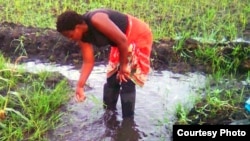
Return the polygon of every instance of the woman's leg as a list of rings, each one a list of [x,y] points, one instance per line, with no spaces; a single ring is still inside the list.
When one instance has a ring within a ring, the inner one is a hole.
[[[122,82],[121,87],[120,97],[121,97],[122,114],[123,118],[128,117],[133,117],[134,115],[135,104],[136,96],[136,87],[134,82],[130,80],[127,81],[129,82]]]
[[[117,79],[116,78],[117,73],[116,73],[111,76],[112,77],[107,78],[107,82],[104,84],[103,93],[103,97],[104,107],[105,109],[114,110],[116,109],[116,106],[120,90],[120,85]]]

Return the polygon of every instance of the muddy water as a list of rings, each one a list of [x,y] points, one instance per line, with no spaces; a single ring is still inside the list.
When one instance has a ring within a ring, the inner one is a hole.
[[[167,71],[163,71],[159,72],[155,71],[151,72],[144,87],[137,87],[135,114],[134,119],[122,119],[121,112],[121,104],[118,100],[117,111],[107,111],[103,110],[102,101],[102,93],[103,85],[105,82],[105,65],[96,65],[88,80],[88,87],[86,87],[86,91],[87,98],[85,102],[79,103],[75,103],[73,96],[65,108],[64,114],[62,117],[63,123],[58,126],[54,131],[51,131],[48,137],[50,141],[129,141],[171,141],[172,130],[172,126],[176,120],[175,114],[177,105],[182,105],[189,109],[191,109],[194,103],[194,99],[198,89],[204,87],[205,83],[205,76],[199,73],[177,74]],[[61,73],[75,84],[79,76],[79,71],[69,66],[61,66],[45,64],[41,64],[33,62],[30,62],[23,65],[28,71],[37,72],[41,70],[53,71],[57,71]]]

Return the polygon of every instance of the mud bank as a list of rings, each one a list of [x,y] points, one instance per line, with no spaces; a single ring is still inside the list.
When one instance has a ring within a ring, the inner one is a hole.
[[[79,51],[78,45],[68,40],[59,34],[56,30],[52,29],[44,29],[33,27],[26,27],[19,24],[9,23],[3,22],[5,23],[0,23],[0,51],[7,57],[14,61],[17,57],[22,56],[29,56],[25,61],[30,61],[39,60],[45,63],[54,63],[64,65],[73,65],[79,68],[82,63],[81,54]],[[203,46],[210,47],[215,46],[215,44],[203,44],[193,39],[187,39],[182,43],[183,49],[179,51],[175,51],[174,47],[178,45],[180,41],[169,38],[168,39],[164,39],[154,42],[151,55],[151,65],[154,70],[169,70],[178,73],[193,72],[198,71],[207,73],[211,72],[211,64],[202,62],[194,57],[194,50]],[[228,54],[233,51],[233,47],[240,44],[243,47],[249,47],[249,44],[244,42],[232,43],[231,41],[226,43],[215,43],[217,47],[220,47],[221,53],[224,54]],[[109,54],[109,47],[102,47],[100,48],[94,47],[95,58],[96,62],[106,62]],[[240,70],[249,70],[250,66],[250,58],[244,58],[241,62]],[[183,57],[180,52],[185,52],[189,57],[188,59]]]

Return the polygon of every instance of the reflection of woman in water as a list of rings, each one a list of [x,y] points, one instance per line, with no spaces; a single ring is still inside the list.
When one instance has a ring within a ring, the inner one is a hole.
[[[106,112],[104,115],[104,120],[106,128],[105,136],[109,136],[110,137],[114,140],[121,141],[137,141],[142,138],[140,135],[140,134],[144,134],[142,132],[137,129],[137,126],[133,118],[125,118],[121,121],[118,121],[117,119],[117,115],[112,112]]]
[[[79,80],[76,89],[76,97],[78,101],[84,101],[86,97],[83,88],[94,66],[94,55],[92,45],[99,47],[102,46],[110,45],[111,47],[107,72],[107,82],[104,86],[104,90],[103,101],[107,109],[116,109],[116,105],[119,94],[120,94],[122,107],[122,113],[123,117],[130,117],[134,115],[136,88],[135,84],[143,86],[150,69],[150,58],[152,42],[152,34],[148,25],[142,21],[130,15],[121,13],[120,12],[108,9],[99,9],[90,11],[82,15],[79,14],[74,11],[66,11],[59,16],[57,20],[57,31],[66,37],[79,43],[79,45],[83,58],[83,63]]]

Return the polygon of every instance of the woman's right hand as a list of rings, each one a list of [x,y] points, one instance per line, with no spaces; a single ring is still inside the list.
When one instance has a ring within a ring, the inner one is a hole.
[[[129,75],[130,77],[130,70],[128,66],[129,65],[124,65],[122,66],[121,66],[118,72],[117,77],[120,83],[122,82],[126,82],[130,79]]]
[[[86,98],[85,94],[84,93],[84,89],[82,87],[78,87],[77,85],[75,96],[77,102],[83,102]]]

